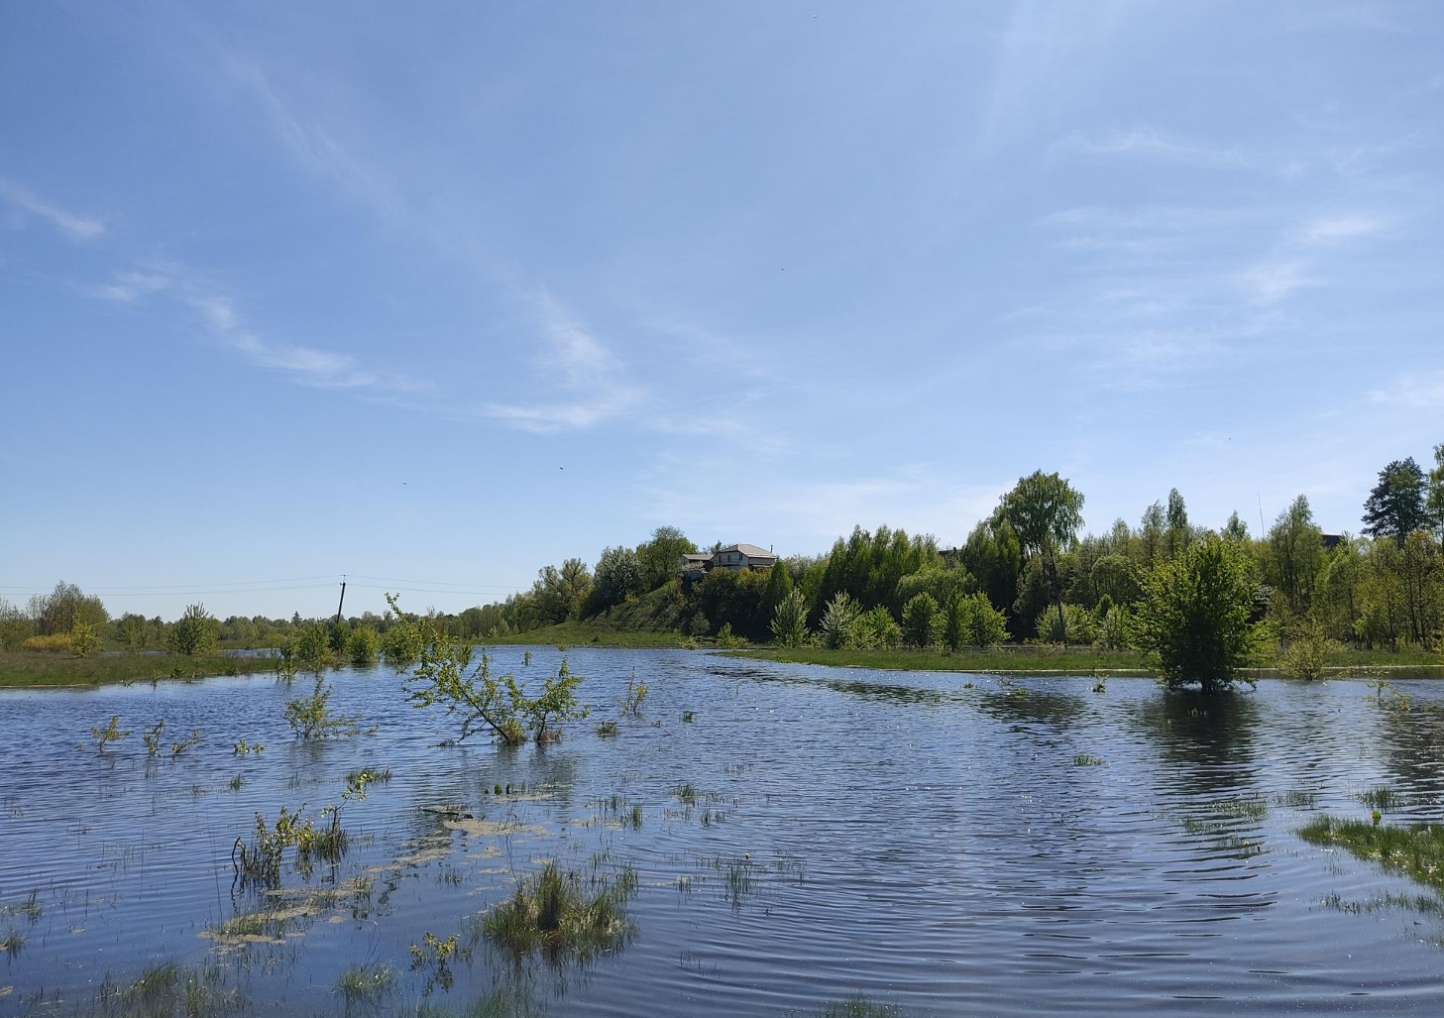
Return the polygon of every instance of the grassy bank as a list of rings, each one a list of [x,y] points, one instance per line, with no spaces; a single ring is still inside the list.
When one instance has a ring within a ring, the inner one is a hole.
[[[1418,824],[1408,827],[1375,824],[1370,822],[1321,816],[1299,831],[1300,837],[1313,845],[1343,847],[1357,858],[1375,861],[1388,870],[1399,873],[1439,891],[1444,891],[1444,827],[1428,824]]]
[[[68,655],[18,652],[0,653],[0,688],[35,688],[97,685],[163,679],[179,679],[272,672],[275,667],[275,659],[217,656],[191,658],[179,655],[110,654],[81,658]]]
[[[730,652],[735,655],[784,662],[885,670],[930,670],[1017,674],[1102,674],[1152,676],[1156,674],[1148,657],[1141,652],[1096,650],[1087,647],[1029,646],[960,650],[956,652],[902,648],[891,650],[834,650],[818,647],[789,648],[758,646]],[[1397,678],[1424,677],[1444,677],[1444,661],[1436,654],[1349,650],[1328,655],[1328,673],[1337,677],[1381,674]],[[1257,667],[1246,670],[1249,675],[1262,678],[1282,676],[1272,655],[1262,658]]]
[[[677,648],[684,638],[682,633],[675,631],[619,630],[585,623],[570,622],[541,628],[485,641],[494,645],[561,645],[569,647],[591,646],[625,648]]]

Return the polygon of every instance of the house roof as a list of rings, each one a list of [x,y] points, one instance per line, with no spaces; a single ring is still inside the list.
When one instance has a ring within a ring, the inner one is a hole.
[[[751,544],[742,543],[728,546],[721,549],[722,552],[734,551],[738,551],[750,558],[776,558],[776,555],[770,551]]]
[[[684,561],[695,562],[705,562],[710,561],[712,555],[703,553],[685,553],[682,557]]]

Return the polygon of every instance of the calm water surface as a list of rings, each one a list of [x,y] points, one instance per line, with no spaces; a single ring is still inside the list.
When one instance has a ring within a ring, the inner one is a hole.
[[[282,720],[284,702],[309,690],[256,677],[65,692],[0,692],[0,937],[18,932],[24,943],[0,960],[0,1015],[85,1013],[105,980],[121,985],[166,960],[223,971],[258,1014],[344,1014],[335,980],[354,962],[393,965],[399,978],[372,1013],[404,1013],[428,993],[427,972],[411,970],[410,946],[429,932],[469,943],[473,921],[549,857],[591,875],[633,866],[641,884],[628,909],[637,931],[625,946],[582,965],[515,964],[482,941],[453,966],[454,986],[431,985],[426,1003],[458,1009],[499,986],[524,994],[550,1015],[784,1015],[861,992],[921,1015],[1444,1014],[1444,924],[1421,888],[1365,862],[1305,844],[1293,832],[1319,812],[1367,817],[1360,793],[1384,787],[1398,794],[1388,822],[1442,819],[1444,751],[1439,732],[1382,709],[1366,682],[1268,683],[1206,710],[1145,680],[1038,679],[828,669],[731,659],[684,651],[573,650],[568,656],[593,715],[551,748],[440,747],[457,729],[441,712],[411,709],[391,669],[333,673],[335,707],[364,715],[375,734],[302,745]],[[351,845],[342,862],[301,875],[288,866],[281,896],[235,885],[230,855],[236,837],[251,838],[255,813],[338,803],[350,770],[389,767],[393,778],[342,810]],[[615,739],[597,736],[632,673],[652,687],[641,719],[621,718]],[[179,756],[147,757],[140,732],[164,716],[168,742],[198,727],[204,741]],[[496,663],[536,682],[561,659],[556,650],[500,649]],[[248,943],[214,938],[218,924],[263,909],[287,918]],[[99,755],[88,730],[117,714],[132,736]],[[1419,702],[1440,698],[1444,685],[1423,681],[1394,684]],[[234,742],[262,742],[264,753],[237,757]],[[686,783],[696,792],[693,806],[675,794]]]

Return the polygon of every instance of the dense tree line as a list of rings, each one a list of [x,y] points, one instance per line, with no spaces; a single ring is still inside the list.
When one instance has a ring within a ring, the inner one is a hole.
[[[1024,476],[958,548],[940,548],[933,537],[883,526],[840,537],[826,555],[789,557],[770,570],[713,569],[694,582],[682,578],[678,563],[698,546],[677,528],[663,526],[638,545],[604,548],[594,566],[575,557],[541,569],[532,587],[500,602],[426,617],[438,630],[465,640],[485,641],[567,622],[591,622],[621,628],[673,629],[692,637],[818,643],[836,647],[971,646],[1028,642],[1159,648],[1148,627],[1158,621],[1165,592],[1185,590],[1201,568],[1227,577],[1230,590],[1248,592],[1242,611],[1252,634],[1286,645],[1300,638],[1371,649],[1430,648],[1444,644],[1444,453],[1440,445],[1427,472],[1410,457],[1384,466],[1364,505],[1361,535],[1323,535],[1305,496],[1299,496],[1256,538],[1236,512],[1215,531],[1191,522],[1184,498],[1176,489],[1146,508],[1135,525],[1120,519],[1100,533],[1082,534],[1084,496],[1056,473]],[[328,649],[335,656],[407,658],[391,613],[335,621],[250,617],[168,623],[129,613],[112,620],[100,600],[64,582],[21,609],[0,600],[0,647],[10,650],[50,640],[52,650],[73,637],[138,650],[231,646]]]

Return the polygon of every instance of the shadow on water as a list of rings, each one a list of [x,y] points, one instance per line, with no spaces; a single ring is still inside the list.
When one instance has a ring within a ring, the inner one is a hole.
[[[892,683],[886,683],[862,680],[846,680],[793,673],[775,673],[747,670],[722,673],[731,678],[744,677],[760,683],[803,686],[820,686],[835,692],[875,700],[906,704],[919,704],[929,706],[941,706],[951,702],[959,702],[960,698],[944,691]]]
[[[1081,718],[1087,709],[1087,701],[1082,696],[1051,691],[1039,691],[1019,687],[1006,690],[982,692],[975,702],[979,711],[985,715],[1000,721],[1016,723],[1044,724],[1060,729],[1070,728]]]

